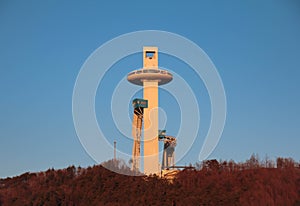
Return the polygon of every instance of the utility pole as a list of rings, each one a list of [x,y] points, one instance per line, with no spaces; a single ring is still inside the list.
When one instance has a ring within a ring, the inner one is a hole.
[[[114,159],[113,159],[115,163],[116,159],[116,141],[114,141]]]

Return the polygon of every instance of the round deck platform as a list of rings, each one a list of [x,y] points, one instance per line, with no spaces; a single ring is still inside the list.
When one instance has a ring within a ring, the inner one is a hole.
[[[162,85],[168,83],[173,79],[173,75],[167,71],[166,70],[156,69],[140,69],[129,73],[127,76],[127,80],[132,83],[138,85],[143,86],[143,81],[158,81],[158,85]]]

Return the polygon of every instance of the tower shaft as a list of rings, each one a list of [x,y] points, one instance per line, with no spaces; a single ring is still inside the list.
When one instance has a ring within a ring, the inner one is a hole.
[[[148,107],[144,111],[144,174],[153,174],[159,172],[159,144],[157,135],[158,135],[158,81],[144,81],[143,84],[144,88],[143,89],[143,98],[148,100]]]

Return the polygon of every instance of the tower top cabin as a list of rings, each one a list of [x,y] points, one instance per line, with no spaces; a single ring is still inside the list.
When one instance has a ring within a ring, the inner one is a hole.
[[[158,48],[156,47],[143,47],[143,68],[154,68],[158,69]]]

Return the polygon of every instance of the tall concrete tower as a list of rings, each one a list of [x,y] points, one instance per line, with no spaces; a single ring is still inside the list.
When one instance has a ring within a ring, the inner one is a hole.
[[[158,47],[143,47],[143,68],[132,72],[128,74],[127,79],[130,82],[137,85],[143,86],[143,99],[148,100],[148,108],[144,108],[144,174],[151,174],[158,173],[160,169],[159,164],[159,155],[158,124],[158,86],[169,82],[173,79],[172,74],[165,70],[159,69],[158,64]]]

